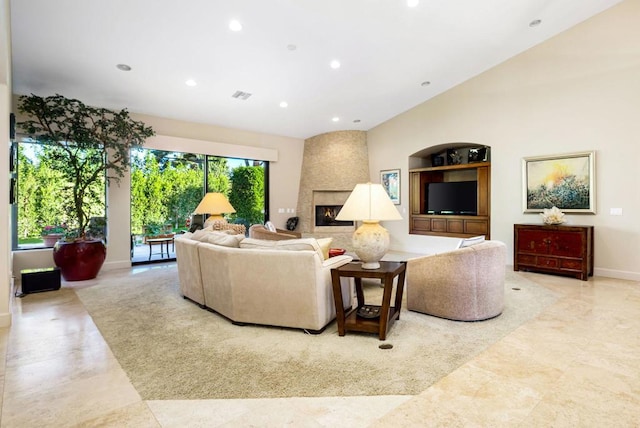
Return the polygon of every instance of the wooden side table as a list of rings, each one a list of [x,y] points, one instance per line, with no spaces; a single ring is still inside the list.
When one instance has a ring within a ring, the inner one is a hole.
[[[167,258],[170,254],[169,249],[169,243],[171,243],[173,250],[174,240],[174,233],[169,235],[161,235],[155,238],[145,238],[145,242],[149,247],[149,260],[151,260],[152,254],[152,247],[155,245],[159,245],[161,250],[161,258],[164,258],[164,245],[166,245]]]
[[[347,330],[374,333],[378,334],[380,340],[385,340],[388,330],[392,323],[400,317],[405,278],[406,264],[402,262],[385,262],[381,261],[379,269],[363,269],[360,263],[353,262],[331,270],[334,299],[336,307],[336,317],[339,336],[344,336]],[[378,278],[382,280],[384,288],[381,306],[373,305],[365,305],[364,296],[362,288],[362,278]],[[357,297],[357,307],[345,312],[343,304],[340,281],[341,277],[353,277],[355,282]],[[379,310],[379,316],[372,318],[368,318],[358,315],[358,311],[363,308],[375,311]],[[393,280],[398,277],[394,306],[391,306],[391,299],[393,288]]]

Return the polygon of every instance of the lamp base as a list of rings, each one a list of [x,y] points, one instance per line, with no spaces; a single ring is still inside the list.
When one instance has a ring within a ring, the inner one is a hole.
[[[226,221],[222,215],[210,215],[206,220],[203,225],[203,228],[205,228],[212,225],[216,222],[219,222],[226,223]]]
[[[379,262],[389,249],[390,241],[390,237],[388,231],[380,225],[378,221],[369,220],[365,220],[361,226],[354,232],[352,240],[354,251],[362,262],[362,269],[378,269],[380,266]]]
[[[361,267],[364,269],[376,269],[380,268],[380,263],[376,261],[377,262],[362,262]]]

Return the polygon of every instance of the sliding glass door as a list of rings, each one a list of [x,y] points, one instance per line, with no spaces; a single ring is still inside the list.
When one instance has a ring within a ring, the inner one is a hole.
[[[131,261],[136,264],[176,259],[172,238],[177,234],[189,230],[192,212],[203,197],[206,192],[216,192],[225,194],[237,212],[227,216],[228,222],[245,224],[246,228],[255,223],[263,223],[266,204],[266,190],[265,181],[268,162],[147,149],[139,149],[132,152],[131,193]]]

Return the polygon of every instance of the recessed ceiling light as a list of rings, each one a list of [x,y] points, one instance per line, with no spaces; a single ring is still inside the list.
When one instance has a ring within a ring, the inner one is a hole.
[[[432,83],[429,81],[423,81],[421,84],[421,86],[428,86]]]
[[[334,122],[338,122],[340,120],[339,117],[333,117],[332,120]]]
[[[291,51],[295,51],[297,48],[298,47],[294,44],[289,44],[288,46],[287,44],[287,49]]]
[[[125,64],[117,64],[116,66],[119,70],[124,71],[131,71],[132,68],[129,65]]]
[[[187,86],[191,86],[192,87],[197,85],[196,81],[192,79],[189,79],[185,81],[185,83]]]
[[[355,123],[359,123],[362,121],[360,119],[356,119],[352,121]]]
[[[412,8],[418,6],[419,2],[419,0],[407,0],[407,6]]]
[[[279,106],[282,108],[286,108],[288,107],[288,103],[285,101],[281,101],[283,102],[280,102]]]
[[[535,27],[541,24],[542,21],[539,19],[535,19],[529,23],[529,27]]]
[[[332,60],[330,64],[330,66],[332,69],[336,69],[340,68],[341,65],[339,61],[337,60]]]
[[[242,25],[239,21],[235,20],[231,20],[229,24],[229,29],[232,31],[237,32],[242,30]]]

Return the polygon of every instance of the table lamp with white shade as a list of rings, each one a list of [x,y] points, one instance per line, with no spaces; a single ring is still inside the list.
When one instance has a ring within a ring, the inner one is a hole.
[[[220,221],[224,221],[222,214],[229,213],[235,213],[235,210],[223,193],[213,193],[211,192],[206,194],[194,211],[194,214],[209,214],[210,216],[206,219],[205,223],[217,220]]]
[[[345,220],[362,221],[362,225],[353,233],[352,243],[356,254],[362,262],[362,269],[378,269],[380,266],[379,262],[389,249],[390,239],[388,231],[380,225],[378,221],[401,220],[401,216],[381,184],[364,183],[357,184],[338,214],[335,220]]]

